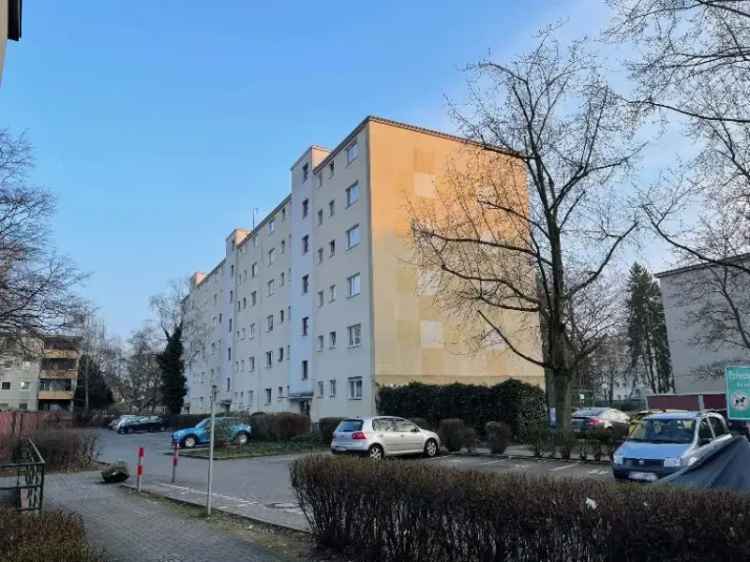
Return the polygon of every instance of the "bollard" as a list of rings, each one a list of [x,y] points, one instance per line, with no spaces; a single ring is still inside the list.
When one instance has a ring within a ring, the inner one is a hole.
[[[172,462],[172,469],[171,482],[175,484],[176,476],[176,469],[178,464],[179,454],[179,447],[180,449],[179,443],[174,443],[174,450]]]
[[[137,492],[141,493],[143,471],[143,467],[144,449],[143,447],[139,447],[138,453],[137,474]]]

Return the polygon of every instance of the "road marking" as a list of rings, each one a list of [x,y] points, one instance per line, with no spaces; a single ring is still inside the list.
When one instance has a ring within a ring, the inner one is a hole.
[[[572,464],[568,464],[566,465],[565,465],[553,468],[550,468],[550,471],[560,471],[572,468],[577,465]]]

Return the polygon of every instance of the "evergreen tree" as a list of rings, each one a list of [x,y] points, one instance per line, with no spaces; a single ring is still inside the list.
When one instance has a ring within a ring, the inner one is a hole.
[[[636,261],[630,269],[627,289],[628,343],[631,367],[636,373],[640,373],[642,381],[655,393],[674,392],[674,383],[671,366],[664,312],[659,286],[648,271]]]
[[[107,384],[100,366],[97,362],[88,355],[84,354],[79,359],[77,384],[74,396],[74,405],[76,410],[86,412],[89,410],[96,410],[103,409],[111,405],[114,401],[112,392]]]
[[[175,328],[171,334],[165,331],[167,341],[164,351],[157,356],[157,362],[161,371],[161,399],[170,414],[179,414],[183,406],[184,398],[187,394],[186,379],[184,375],[184,368],[182,334],[182,326],[180,322]]]

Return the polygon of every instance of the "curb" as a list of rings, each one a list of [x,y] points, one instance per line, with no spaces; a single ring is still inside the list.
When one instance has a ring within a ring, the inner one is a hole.
[[[286,525],[256,516],[251,516],[227,511],[213,506],[212,510],[226,516],[241,519],[270,527],[286,532],[291,532],[312,535],[312,531],[308,530]],[[193,507],[204,507],[203,505],[187,500],[168,496],[149,490],[142,490],[140,494],[159,498],[181,505]],[[136,485],[128,483],[121,483],[120,487],[137,493],[136,489]]]
[[[612,466],[610,461],[587,459],[578,459],[574,458],[566,459],[556,457],[523,455],[491,454],[493,453],[472,453],[452,452],[446,456],[452,456],[470,458],[484,458],[516,460],[542,461],[551,460],[565,463],[584,464]]]

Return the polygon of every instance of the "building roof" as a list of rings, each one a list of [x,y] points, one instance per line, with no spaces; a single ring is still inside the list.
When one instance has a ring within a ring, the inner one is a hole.
[[[715,262],[702,262],[676,268],[657,273],[654,276],[659,279],[692,271],[704,269],[723,264],[729,264],[739,262],[750,261],[750,252],[730,257],[720,261]]]

